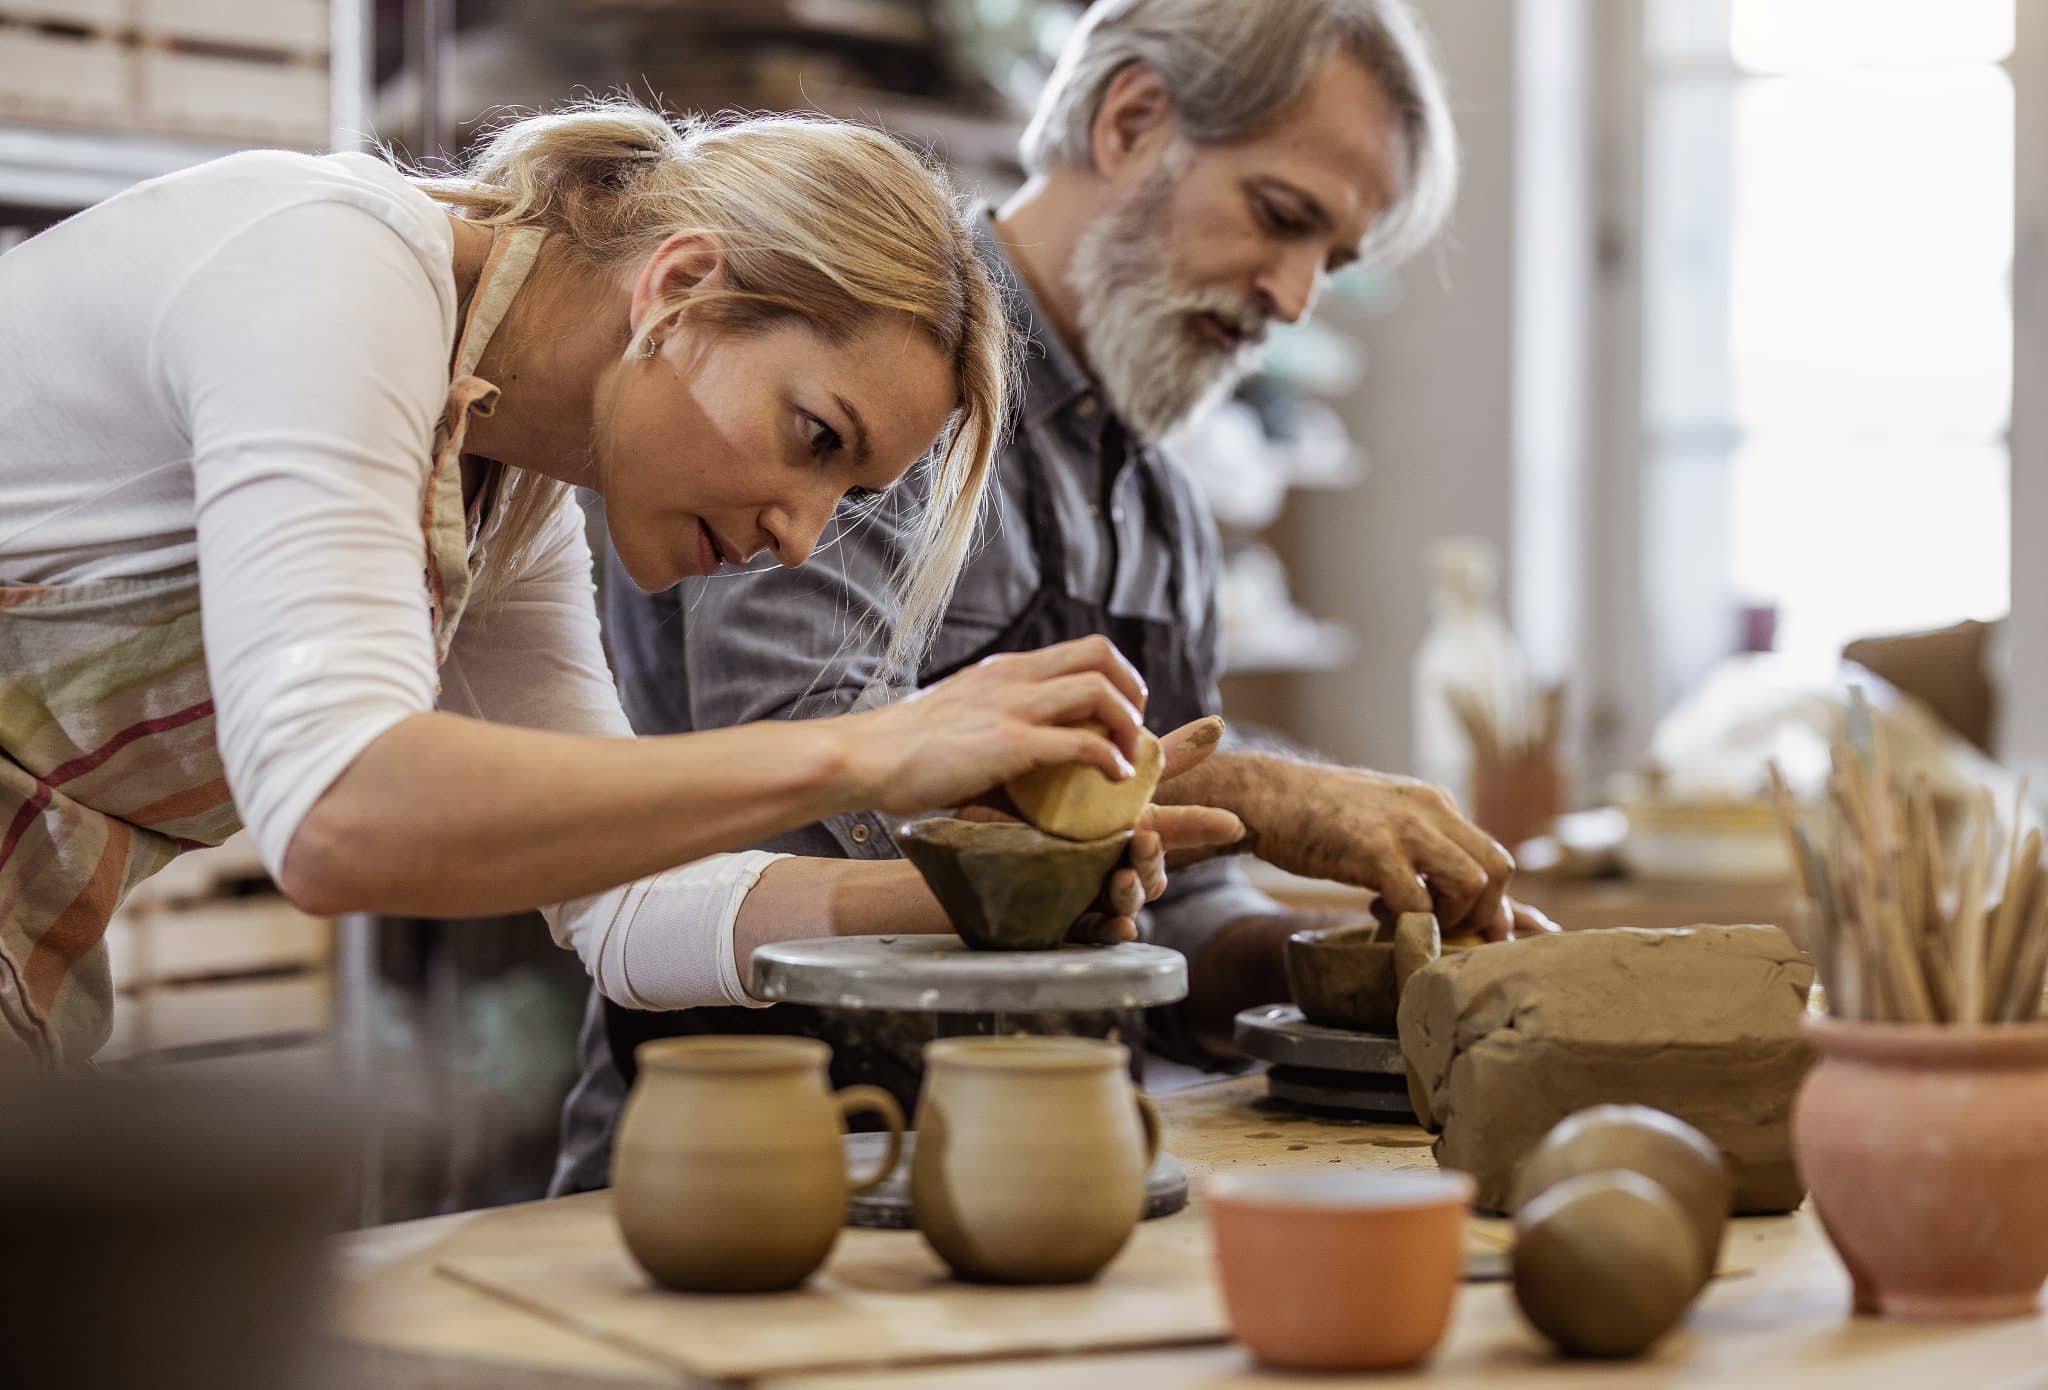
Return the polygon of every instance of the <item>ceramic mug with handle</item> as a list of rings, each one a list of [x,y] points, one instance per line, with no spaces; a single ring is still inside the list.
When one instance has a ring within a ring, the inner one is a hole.
[[[880,1183],[897,1164],[904,1125],[901,1109],[888,1093],[872,1085],[829,1091],[829,1046],[808,1038],[704,1036],[651,1041],[637,1049],[638,1077],[623,1112],[613,1162],[614,1207],[622,1234],[633,1257],[663,1286],[691,1292],[760,1292],[795,1288],[824,1263],[844,1223],[851,1195]],[[842,1136],[844,1118],[861,1110],[877,1113],[889,1128],[888,1150],[875,1172],[855,1178],[848,1174]]]
[[[1142,1216],[1147,1175],[1159,1148],[1160,1124],[1152,1105],[1131,1083],[1125,1046],[1081,1037],[944,1038],[927,1045],[911,1177],[912,1215],[928,1242],[959,1277],[979,1282],[1053,1284],[1091,1280],[1117,1255]]]

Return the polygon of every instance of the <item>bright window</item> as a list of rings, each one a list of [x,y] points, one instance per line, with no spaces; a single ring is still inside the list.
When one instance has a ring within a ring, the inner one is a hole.
[[[2010,602],[2008,422],[2011,388],[2014,107],[2004,60],[2013,45],[2013,0],[1656,0],[1650,8],[1645,230],[1646,519],[1660,684],[1668,697],[1735,642],[1739,607],[1775,608],[1778,648],[1806,664],[1830,663],[1853,637],[2002,615]]]

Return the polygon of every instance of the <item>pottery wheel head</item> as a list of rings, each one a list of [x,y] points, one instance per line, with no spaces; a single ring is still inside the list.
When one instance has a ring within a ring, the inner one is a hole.
[[[897,831],[898,844],[932,889],[961,939],[978,950],[1043,950],[1061,945],[1069,929],[1096,901],[1105,880],[1124,857],[1133,834],[1128,830],[1093,840],[1071,841],[1049,835],[1021,822],[988,822],[938,818],[905,823]]]

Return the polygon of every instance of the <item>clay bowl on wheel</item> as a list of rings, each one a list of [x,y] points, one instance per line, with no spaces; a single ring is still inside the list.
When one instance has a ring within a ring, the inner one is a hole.
[[[1395,944],[1391,933],[1372,924],[1295,932],[1288,938],[1285,949],[1285,965],[1291,996],[1309,1023],[1326,1027],[1388,1035],[1395,1033],[1398,992]]]
[[[1109,873],[1122,861],[1133,832],[1127,830],[1092,840],[1074,841],[1054,837],[1020,822],[986,822],[936,818],[901,825],[896,841],[932,889],[962,941],[978,950],[1044,950],[1059,946],[1076,920],[1095,902]]]

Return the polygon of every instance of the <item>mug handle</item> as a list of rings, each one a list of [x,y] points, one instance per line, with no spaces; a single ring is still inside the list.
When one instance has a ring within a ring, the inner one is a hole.
[[[1133,1092],[1145,1137],[1147,1171],[1157,1158],[1162,1143],[1162,1122],[1155,1105],[1144,1092]]]
[[[888,1127],[888,1141],[886,1154],[874,1172],[865,1178],[856,1179],[849,1175],[850,1192],[856,1194],[867,1191],[883,1182],[894,1170],[900,1158],[905,1121],[901,1108],[892,1094],[880,1087],[871,1085],[858,1085],[839,1090],[834,1099],[843,1119],[862,1110],[872,1112],[880,1116]]]

